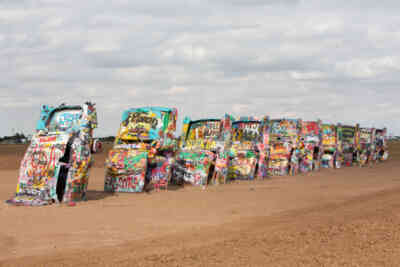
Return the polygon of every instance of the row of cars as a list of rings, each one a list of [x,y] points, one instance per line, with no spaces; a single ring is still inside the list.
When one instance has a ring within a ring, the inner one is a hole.
[[[279,175],[294,175],[300,172],[308,172],[324,167],[338,168],[355,164],[361,166],[386,159],[388,155],[386,140],[386,129],[362,128],[355,126],[324,124],[319,121],[303,121],[299,119],[271,119],[267,116],[262,118],[250,117],[235,118],[227,114],[223,117],[195,120],[186,117],[183,122],[182,133],[179,138],[175,137],[177,116],[176,108],[155,107],[131,108],[123,112],[120,128],[117,133],[113,147],[108,153],[106,164],[104,190],[110,192],[139,192],[152,188],[168,187],[171,183],[178,184],[189,183],[196,185],[218,184],[233,180],[245,180],[259,179]],[[93,131],[97,126],[97,116],[94,104],[88,102],[81,106],[61,105],[57,107],[43,106],[37,128],[21,164],[16,194],[8,203],[19,205],[44,205],[64,202],[72,204],[79,200],[86,199],[89,171],[93,161],[92,154],[98,147],[93,138]]]
[[[253,117],[246,117],[234,118],[226,114],[223,119],[208,119],[193,121],[187,118],[184,125],[177,157],[177,165],[180,170],[180,174],[175,176],[193,184],[208,184],[215,175],[211,173],[216,171],[226,180],[265,178],[270,176],[291,175],[317,170],[321,167],[330,168],[337,168],[355,165],[362,166],[387,159],[388,155],[386,136],[386,129],[362,128],[358,125],[353,126],[345,125],[324,124],[320,121],[303,121],[299,119],[270,119],[267,115],[261,119]]]

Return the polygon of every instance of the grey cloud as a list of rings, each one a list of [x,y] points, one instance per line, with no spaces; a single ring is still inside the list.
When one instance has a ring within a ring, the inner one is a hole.
[[[301,2],[301,0],[219,0],[219,1],[224,3],[229,4],[244,6],[255,6],[274,5],[290,5],[297,4]]]
[[[320,118],[325,121],[351,123],[360,122],[366,125],[388,126],[391,132],[400,134],[400,124],[396,121],[400,113],[396,100],[400,98],[399,81],[399,54],[400,36],[398,16],[399,1],[364,1],[290,1],[233,0],[205,1],[168,1],[154,0],[135,3],[129,0],[77,2],[55,1],[18,1],[0,0],[0,69],[2,76],[0,83],[0,119],[3,125],[0,135],[10,134],[13,127],[32,133],[41,103],[81,103],[89,99],[97,103],[100,126],[98,135],[115,134],[123,109],[134,106],[163,105],[179,108],[179,122],[186,114],[196,118],[221,116],[226,112],[236,115],[248,115],[295,116],[310,120]]]

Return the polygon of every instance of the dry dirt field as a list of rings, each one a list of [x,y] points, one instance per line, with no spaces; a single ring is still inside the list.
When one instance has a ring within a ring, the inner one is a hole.
[[[400,144],[391,144],[391,160],[371,167],[350,167],[337,170],[326,169],[319,172],[289,177],[274,178],[262,181],[247,182],[211,187],[206,190],[189,186],[182,189],[138,194],[106,194],[102,192],[105,152],[96,155],[96,163],[89,180],[89,200],[74,207],[59,205],[44,207],[19,207],[9,206],[3,202],[12,196],[16,186],[19,163],[25,150],[24,146],[0,145],[0,266],[400,266]]]

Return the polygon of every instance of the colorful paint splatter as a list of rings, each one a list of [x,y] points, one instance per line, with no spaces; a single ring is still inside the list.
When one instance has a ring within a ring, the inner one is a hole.
[[[321,166],[325,168],[330,168],[341,167],[337,165],[341,162],[340,157],[340,153],[341,153],[337,135],[337,127],[336,125],[328,124],[323,124],[321,128],[322,130],[322,151]]]
[[[242,117],[232,122],[232,131],[231,136],[230,159],[228,175],[229,180],[241,180],[239,179],[251,180],[255,178],[257,174],[257,170],[259,162],[260,155],[265,157],[265,153],[260,153],[259,148],[263,140],[262,135],[262,122],[260,119],[253,117]]]
[[[146,186],[151,184],[157,189],[162,186],[167,187],[171,178],[177,144],[177,140],[175,136],[177,113],[176,108],[152,107],[125,110],[122,116],[122,122],[115,141],[114,147],[109,153],[106,163],[106,172],[104,190],[111,192],[142,192]]]
[[[302,124],[300,148],[301,153],[300,166],[300,172],[307,172],[319,169],[322,152],[322,144],[321,140],[322,138],[321,125],[321,121],[303,121]]]
[[[297,119],[276,119],[270,121],[270,146],[268,168],[270,176],[279,175],[285,175],[289,174],[294,175],[299,171],[299,163],[300,153],[299,146],[301,126],[301,120]]]
[[[22,161],[19,176],[15,197],[6,202],[17,205],[44,205],[63,202],[69,203],[85,199],[88,182],[89,170],[92,163],[91,148],[93,129],[97,127],[97,120],[96,111],[94,104],[86,103],[81,106],[75,106],[61,105],[57,107],[42,106],[41,114],[36,133],[33,137]]]
[[[358,133],[359,135],[358,129],[358,125],[354,126],[343,125],[339,125],[338,128],[338,135],[339,143],[341,147],[342,156],[342,162],[340,162],[340,166],[351,166],[354,164],[353,163],[357,162],[357,155]]]
[[[228,158],[228,150],[230,138],[231,120],[231,116],[225,115],[225,119],[204,119],[194,121],[187,117],[184,119],[180,147],[180,151],[177,156],[175,174],[178,180],[182,180],[195,185],[207,185],[210,180],[214,180],[215,183],[226,182]]]

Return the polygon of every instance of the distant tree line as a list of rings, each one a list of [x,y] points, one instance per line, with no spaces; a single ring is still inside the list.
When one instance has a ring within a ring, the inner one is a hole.
[[[14,143],[12,144],[26,143],[28,142],[30,138],[23,133],[22,132],[20,133],[15,133],[14,135],[10,136],[6,136],[0,137],[0,143]]]

